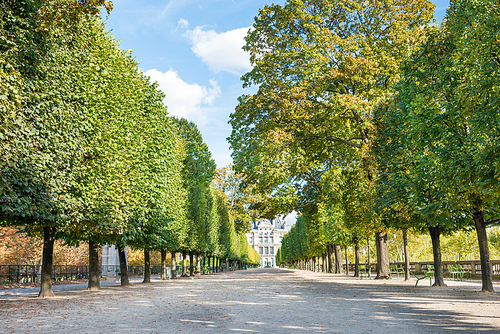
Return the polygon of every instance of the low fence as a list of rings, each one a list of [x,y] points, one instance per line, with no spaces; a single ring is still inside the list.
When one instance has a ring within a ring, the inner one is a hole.
[[[0,265],[0,284],[31,283],[41,282],[41,265]],[[53,281],[88,279],[89,275],[89,265],[53,265],[52,277]],[[114,277],[119,275],[119,266],[100,266],[100,276],[109,276]],[[144,276],[144,265],[128,265],[128,272],[129,276]],[[161,265],[152,265],[150,271],[152,275],[159,275],[161,271]]]
[[[462,260],[458,261],[442,261],[444,276],[449,274],[448,266],[453,265],[460,265],[471,273],[473,277],[480,278],[482,273],[480,260]],[[415,272],[419,272],[427,270],[427,265],[434,265],[433,261],[427,261],[425,262],[410,262],[410,270]],[[500,260],[490,260],[490,264],[493,278],[500,279]],[[390,265],[396,265],[401,268],[405,267],[403,262],[391,262]],[[296,268],[292,263],[283,263],[281,266],[289,268]],[[350,262],[349,263],[349,271],[352,272],[355,270],[355,264]],[[376,268],[377,264],[372,262],[372,272],[376,272]],[[345,273],[345,264],[343,264],[342,269]],[[317,267],[319,271],[320,266],[317,266]],[[364,265],[365,263],[359,263]],[[308,263],[308,268],[310,265]]]
[[[448,266],[451,265],[455,265],[459,264],[464,268],[472,273],[472,276],[480,277],[482,273],[481,270],[481,264],[479,260],[462,260],[460,261],[442,261],[443,271],[445,275],[449,273]],[[418,272],[426,270],[428,265],[434,265],[433,261],[429,261],[425,262],[410,262],[410,270]],[[492,272],[493,277],[500,279],[500,260],[490,260],[490,264]],[[390,265],[396,265],[399,267],[403,267],[405,262],[391,262]],[[349,267],[350,271],[354,271],[355,265],[354,263],[349,263]],[[376,263],[372,263],[372,271],[376,271]]]

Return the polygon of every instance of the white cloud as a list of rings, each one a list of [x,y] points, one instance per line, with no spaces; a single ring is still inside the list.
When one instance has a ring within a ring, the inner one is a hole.
[[[164,73],[155,69],[152,69],[145,72],[145,75],[151,77],[152,82],[157,81],[160,89],[164,92],[166,96],[163,103],[168,107],[168,112],[172,115],[185,118],[194,121],[206,121],[202,111],[202,106],[211,105],[214,101],[221,93],[220,88],[215,80],[209,80],[210,87],[201,86],[195,83],[190,84],[181,79],[176,71],[171,69]]]
[[[182,18],[180,19],[179,20],[177,24],[177,28],[186,29],[188,28],[189,24],[190,23],[186,20]]]
[[[216,73],[224,71],[239,75],[250,70],[251,66],[248,53],[242,50],[245,43],[244,38],[250,28],[239,28],[218,34],[213,30],[204,31],[202,27],[197,27],[193,30],[188,30],[184,36],[189,39],[193,46],[192,50],[204,63],[208,65],[210,69]]]

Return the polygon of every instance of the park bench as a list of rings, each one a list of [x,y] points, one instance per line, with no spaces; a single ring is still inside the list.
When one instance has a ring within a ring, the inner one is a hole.
[[[404,272],[403,268],[401,268],[396,265],[390,265],[390,276],[389,276],[392,280],[392,276],[395,275],[396,275],[397,279],[401,278],[400,277],[404,278]]]
[[[361,278],[366,277],[370,279],[371,279],[371,270],[372,266],[370,265],[359,265],[359,279],[363,279]]]
[[[430,282],[430,286],[432,286],[432,279],[434,275],[433,269],[431,272],[428,268],[428,270],[423,272],[423,276],[419,277],[416,273],[410,270],[409,271],[411,275],[412,275],[416,278],[416,282],[415,287],[417,286],[419,281],[424,279],[429,278]]]

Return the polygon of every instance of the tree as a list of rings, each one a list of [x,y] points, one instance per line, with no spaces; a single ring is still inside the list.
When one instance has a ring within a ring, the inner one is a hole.
[[[214,184],[217,189],[225,196],[235,221],[236,232],[239,234],[243,234],[249,232],[251,228],[251,222],[259,215],[252,208],[252,204],[256,203],[256,198],[252,196],[252,189],[251,185],[245,184],[242,176],[235,173],[231,165],[220,168],[215,171]]]
[[[78,164],[85,159],[83,147],[87,122],[81,101],[82,93],[74,91],[78,70],[74,63],[74,53],[80,54],[71,41],[78,36],[70,34],[92,7],[94,11],[102,3],[92,3],[87,7],[71,1],[62,1],[53,6],[54,2],[29,1],[21,2],[7,1],[2,4],[1,25],[6,36],[1,45],[8,57],[2,59],[2,120],[0,128],[0,166],[2,182],[0,186],[1,220],[5,225],[25,225],[28,232],[44,231],[42,283],[39,297],[53,296],[51,287],[53,246],[57,231],[78,219],[78,194],[74,186],[79,176]],[[48,25],[46,18],[54,18],[54,24]]]
[[[268,202],[279,210],[284,207],[298,208],[296,195],[304,202],[315,199],[309,195],[322,193],[317,181],[323,172],[332,168],[342,168],[351,161],[358,161],[369,183],[373,181],[375,176],[369,150],[373,127],[372,118],[374,107],[389,96],[400,75],[399,65],[421,40],[421,27],[431,21],[433,5],[428,1],[407,2],[375,1],[338,1],[325,2],[309,1],[289,1],[284,6],[276,5],[266,6],[262,9],[246,39],[245,51],[249,51],[254,68],[243,76],[244,86],[259,85],[257,94],[240,97],[235,113],[230,116],[233,129],[230,139],[236,171],[242,173],[248,181],[257,186],[255,190],[281,198]],[[388,276],[388,264],[379,260],[379,277]],[[377,232],[379,244],[382,248],[385,232],[380,224]]]
[[[197,255],[208,252],[210,242],[209,235],[208,210],[209,210],[207,200],[210,185],[215,173],[216,166],[206,143],[204,143],[200,132],[195,124],[184,119],[173,118],[177,129],[178,133],[182,138],[186,148],[186,154],[183,160],[183,167],[182,171],[183,183],[183,187],[188,191],[188,227],[187,238],[182,246],[182,250],[191,252],[190,263],[193,264],[193,252]]]

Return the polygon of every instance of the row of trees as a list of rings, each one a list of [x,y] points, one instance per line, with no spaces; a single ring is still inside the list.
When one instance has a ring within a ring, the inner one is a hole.
[[[233,130],[230,138],[235,166],[256,193],[269,195],[260,203],[266,213],[297,211],[301,213],[297,226],[284,238],[280,256],[288,261],[312,257],[349,244],[357,248],[368,236],[375,235],[378,279],[389,275],[387,233],[388,229],[429,231],[433,243],[436,285],[444,285],[440,262],[439,238],[441,234],[467,228],[476,230],[479,244],[484,291],[493,291],[486,232],[486,227],[499,221],[496,206],[499,193],[498,146],[494,144],[498,135],[498,45],[499,5],[492,0],[452,1],[444,21],[439,28],[433,17],[434,6],[429,0],[407,1],[322,1],[294,0],[283,5],[264,6],[246,38],[245,50],[249,52],[254,68],[243,76],[244,86],[258,85],[257,93],[240,97],[238,105],[230,120]]]
[[[108,243],[118,244],[121,265],[125,267],[124,248],[127,244],[145,250],[145,265],[149,266],[149,250],[162,251],[164,260],[166,251],[187,252],[246,262],[259,262],[237,230],[226,196],[211,184],[215,171],[215,164],[195,125],[169,116],[163,102],[164,95],[140,70],[130,52],[121,50],[117,41],[106,31],[100,17],[102,5],[110,12],[112,3],[106,1],[48,0],[7,0],[0,3],[0,53],[0,223],[9,226],[22,226],[32,235],[43,235],[42,278],[40,297],[51,296],[53,243],[56,238],[63,238],[67,244],[74,245],[83,241],[89,243],[90,289],[99,288],[98,251],[100,245]]]

